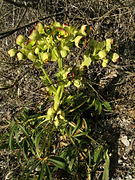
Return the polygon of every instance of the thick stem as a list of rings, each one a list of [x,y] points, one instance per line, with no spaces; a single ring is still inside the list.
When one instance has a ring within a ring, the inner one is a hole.
[[[45,76],[50,84],[50,85],[54,91],[55,92],[56,92],[56,88],[54,86],[52,82],[48,76],[44,68],[42,66],[41,68]]]
[[[58,64],[59,70],[60,72],[63,68],[62,58],[60,56],[58,59]]]

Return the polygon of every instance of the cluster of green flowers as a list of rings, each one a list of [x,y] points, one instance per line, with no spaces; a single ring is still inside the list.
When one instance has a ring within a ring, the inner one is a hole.
[[[19,35],[16,39],[16,44],[19,46],[18,49],[12,48],[14,49],[9,50],[8,53],[10,57],[14,57],[16,56],[18,60],[21,60],[28,59],[32,61],[37,65],[39,66],[49,62],[50,61],[55,61],[59,59],[60,58],[65,58],[69,53],[72,47],[75,46],[79,48],[85,48],[87,45],[87,50],[85,51],[84,52],[83,56],[84,60],[80,67],[84,66],[88,67],[91,63],[92,60],[100,60],[102,63],[102,67],[106,67],[109,61],[110,56],[112,61],[117,62],[119,58],[119,55],[115,53],[111,54],[111,55],[108,53],[110,52],[113,41],[112,39],[107,39],[106,41],[102,42],[98,42],[92,39],[88,40],[88,34],[89,36],[91,29],[92,31],[92,27],[87,25],[82,25],[80,29],[80,30],[67,24],[62,24],[62,25],[58,22],[54,22],[53,24],[49,26],[43,25],[43,24],[39,22],[35,27],[35,29],[29,34],[27,38],[23,35]]]

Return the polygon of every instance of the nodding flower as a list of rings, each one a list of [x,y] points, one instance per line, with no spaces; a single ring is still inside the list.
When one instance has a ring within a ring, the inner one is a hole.
[[[50,60],[50,54],[46,52],[42,53],[41,54],[41,58],[43,62],[44,63],[48,63]]]
[[[13,48],[14,49],[10,49],[8,52],[8,54],[10,57],[14,57],[15,56],[17,51]]]
[[[59,40],[64,39],[68,37],[68,32],[63,28],[57,28],[53,31],[53,35],[54,39],[55,39]]]
[[[28,57],[29,60],[35,61],[36,59],[36,57],[33,52],[29,52],[27,57]]]
[[[107,54],[105,50],[100,50],[102,51],[99,51],[98,55],[101,59],[105,58]]]
[[[21,35],[18,35],[16,39],[16,44],[19,45],[20,45],[25,42],[25,36]]]
[[[67,74],[67,78],[69,81],[73,81],[75,77],[75,76],[74,72],[70,72]]]
[[[47,26],[45,26],[44,29],[45,33],[48,35],[52,33],[52,31],[51,27]]]
[[[112,60],[115,64],[119,59],[119,55],[117,53],[113,53]]]
[[[39,36],[39,32],[37,30],[33,30],[28,37],[30,38],[28,39],[34,40],[38,40]]]
[[[42,23],[38,22],[35,27],[35,31],[36,29],[40,34],[44,34],[45,32],[44,31],[44,27]]]
[[[18,52],[17,55],[17,59],[19,60],[23,60],[24,59],[24,55],[20,52]]]
[[[90,31],[92,31],[92,26],[86,25],[82,25],[81,28],[80,33],[81,31],[81,35],[82,34],[85,36],[89,35]]]
[[[87,43],[87,39],[85,37],[81,36],[77,36],[75,39],[75,45],[79,48],[85,48]]]

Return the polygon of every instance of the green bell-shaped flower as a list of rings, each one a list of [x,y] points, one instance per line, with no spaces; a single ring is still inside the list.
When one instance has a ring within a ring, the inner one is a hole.
[[[38,40],[39,36],[39,32],[37,30],[33,30],[29,36],[29,39],[34,40]]]
[[[115,63],[119,60],[119,55],[117,53],[113,53],[112,61]]]
[[[46,52],[42,53],[41,54],[41,58],[44,63],[48,63],[46,62],[50,61],[50,54]]]
[[[17,55],[17,59],[19,60],[23,60],[24,59],[24,55],[20,52],[18,52]]]
[[[98,55],[100,59],[101,59],[105,58],[107,54],[105,50],[100,50],[102,51],[99,51]]]
[[[37,30],[40,34],[44,34],[45,32],[44,33],[44,28],[43,24],[39,22],[40,23],[37,23],[36,27],[35,25],[35,30]]]
[[[31,52],[29,52],[27,57],[28,57],[29,60],[35,61],[36,60],[36,56]]]
[[[53,32],[53,38],[59,40],[64,39],[68,37],[68,32],[63,28],[56,28]]]
[[[25,37],[22,35],[18,35],[16,39],[16,44],[19,45],[20,45],[25,42]]]
[[[75,45],[79,48],[85,48],[86,47],[87,39],[85,37],[81,36],[77,36],[74,41],[75,41]]]
[[[13,48],[14,49],[10,49],[8,52],[8,54],[10,57],[14,57],[15,56],[17,51]]]
[[[87,36],[90,32],[92,30],[92,26],[87,25],[83,25],[82,24],[81,29],[80,31],[82,35]]]

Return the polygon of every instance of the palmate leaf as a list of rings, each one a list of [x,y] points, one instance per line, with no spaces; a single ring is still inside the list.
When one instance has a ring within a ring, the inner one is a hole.
[[[63,158],[56,156],[52,156],[48,158],[48,162],[50,162],[58,168],[63,169],[65,169],[67,165],[64,159],[65,158]]]
[[[87,66],[87,69],[89,67],[92,61],[90,57],[90,55],[84,55],[83,58],[84,59],[80,67],[83,68],[83,66]]]

